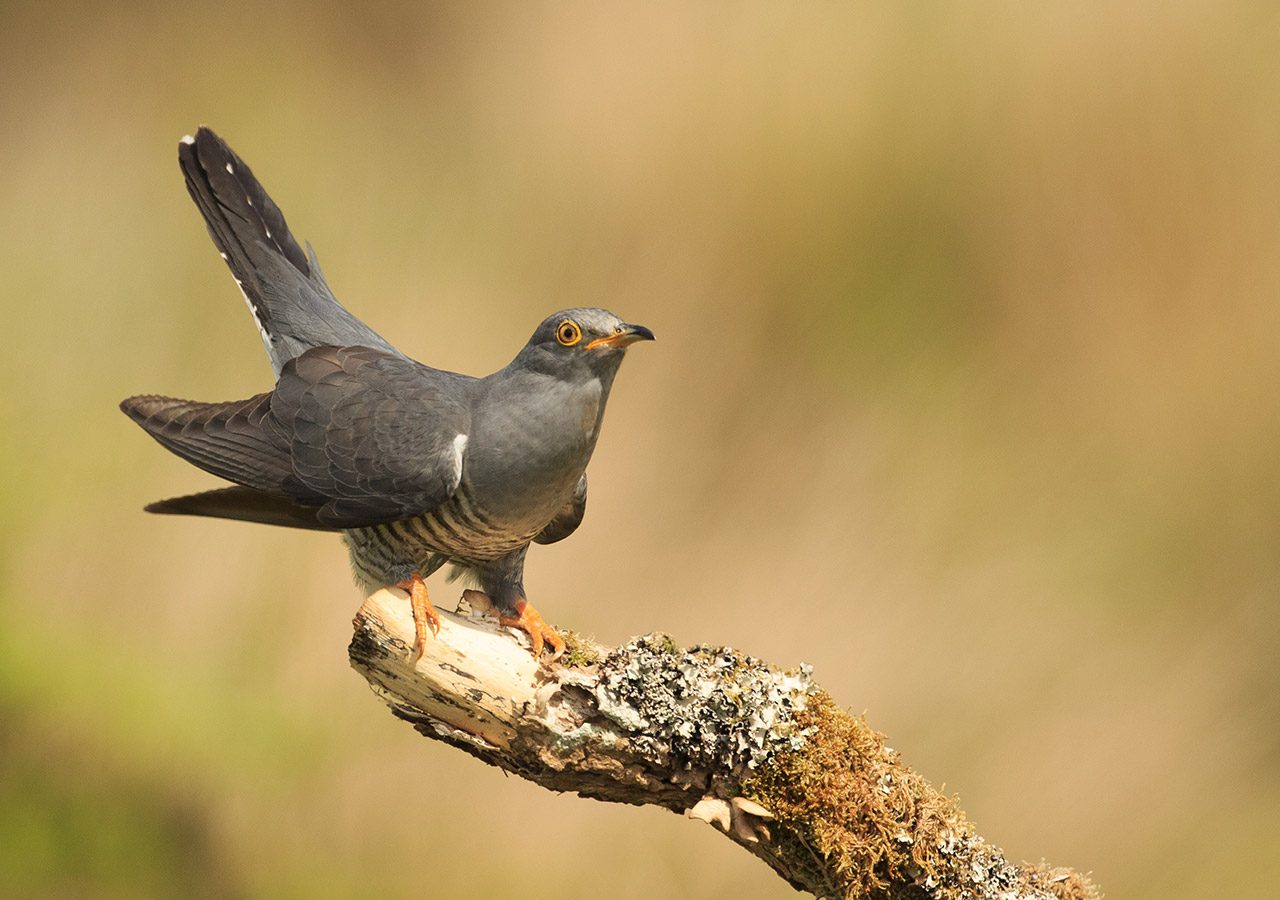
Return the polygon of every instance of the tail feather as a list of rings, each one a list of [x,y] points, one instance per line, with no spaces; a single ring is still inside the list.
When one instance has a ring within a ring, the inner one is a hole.
[[[389,343],[344,308],[328,288],[309,245],[305,253],[291,232],[282,213],[244,162],[211,130],[201,126],[195,136],[186,136],[179,143],[179,161],[189,192],[205,220],[209,232],[241,290],[259,329],[276,375],[286,362],[313,346],[368,346],[395,352]]]
[[[217,229],[214,239],[220,246],[224,241],[231,245],[259,242],[283,256],[304,276],[310,276],[309,261],[288,228],[283,214],[247,166],[230,147],[208,128],[201,127],[194,138],[179,143],[179,159],[189,192],[204,216],[211,232]]]
[[[167,449],[211,474],[260,491],[279,493],[292,472],[287,444],[277,440],[278,431],[269,415],[270,394],[260,394],[247,400],[218,403],[204,403],[152,395],[131,397],[119,404],[122,410]]]
[[[317,509],[298,505],[287,498],[241,486],[234,486],[158,501],[148,505],[146,511],[154,513],[202,516],[321,531],[340,530],[322,523],[317,518]]]

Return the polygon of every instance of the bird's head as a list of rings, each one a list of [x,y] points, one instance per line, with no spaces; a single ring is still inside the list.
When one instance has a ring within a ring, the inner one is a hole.
[[[521,356],[538,359],[540,364],[566,374],[574,372],[591,373],[597,377],[610,376],[615,372],[627,347],[638,341],[655,339],[652,331],[644,326],[627,323],[611,312],[600,308],[571,308],[555,313],[547,318],[538,326]]]

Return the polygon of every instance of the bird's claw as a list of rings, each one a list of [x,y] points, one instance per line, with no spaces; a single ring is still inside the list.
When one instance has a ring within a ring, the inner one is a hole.
[[[545,644],[552,648],[551,661],[557,659],[565,652],[566,646],[565,641],[557,631],[549,626],[533,606],[526,601],[521,600],[516,605],[517,616],[499,615],[500,625],[514,627],[527,633],[530,637],[532,645],[531,651],[535,659],[540,658]]]
[[[430,601],[425,582],[420,573],[414,572],[409,579],[397,583],[396,587],[409,592],[415,625],[415,640],[412,661],[414,665],[425,655],[427,631],[429,628],[433,636],[438,636],[441,628],[441,620]]]

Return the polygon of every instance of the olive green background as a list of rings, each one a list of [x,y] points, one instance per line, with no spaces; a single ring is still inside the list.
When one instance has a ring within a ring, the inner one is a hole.
[[[1089,869],[1111,897],[1264,896],[1280,877],[1274,814],[1280,799],[1280,483],[1280,62],[1276,8],[1196,0],[1175,4],[233,4],[228,6],[5,4],[0,15],[0,616],[0,882],[7,897],[790,897],[791,889],[707,827],[666,813],[557,797],[423,739],[389,714],[345,661],[350,618],[359,603],[337,538],[239,524],[146,517],[144,502],[215,482],[162,451],[114,409],[124,395],[152,391],[210,400],[249,396],[272,383],[254,327],[181,184],[175,142],[201,122],[220,130],[261,177],[348,306],[417,359],[476,374],[505,365],[544,314],[567,305],[602,304],[659,335],[628,354],[593,464],[590,513],[572,540],[532,551],[525,582],[548,619],[612,642],[657,629],[684,643],[726,643],[785,665],[807,661],[837,700],[866,715],[922,773],[958,795],[983,834],[1014,856]],[[431,580],[443,606],[456,588]]]

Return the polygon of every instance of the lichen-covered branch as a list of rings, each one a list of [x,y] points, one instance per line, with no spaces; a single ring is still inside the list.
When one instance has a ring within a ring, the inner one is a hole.
[[[538,665],[516,631],[500,628],[479,609],[442,614],[443,628],[416,667],[411,662],[414,627],[406,596],[395,589],[371,595],[356,617],[349,658],[391,710],[422,733],[546,787],[608,801],[659,805],[707,822],[768,864],[794,887],[825,898],[945,898],[949,900],[1076,900],[1101,896],[1085,877],[1068,869],[1013,864],[977,834],[958,806],[909,768],[861,718],[848,715],[814,684],[807,666],[787,672],[727,648],[679,648],[663,635],[646,635],[611,650],[569,634],[570,650],[558,664]]]

